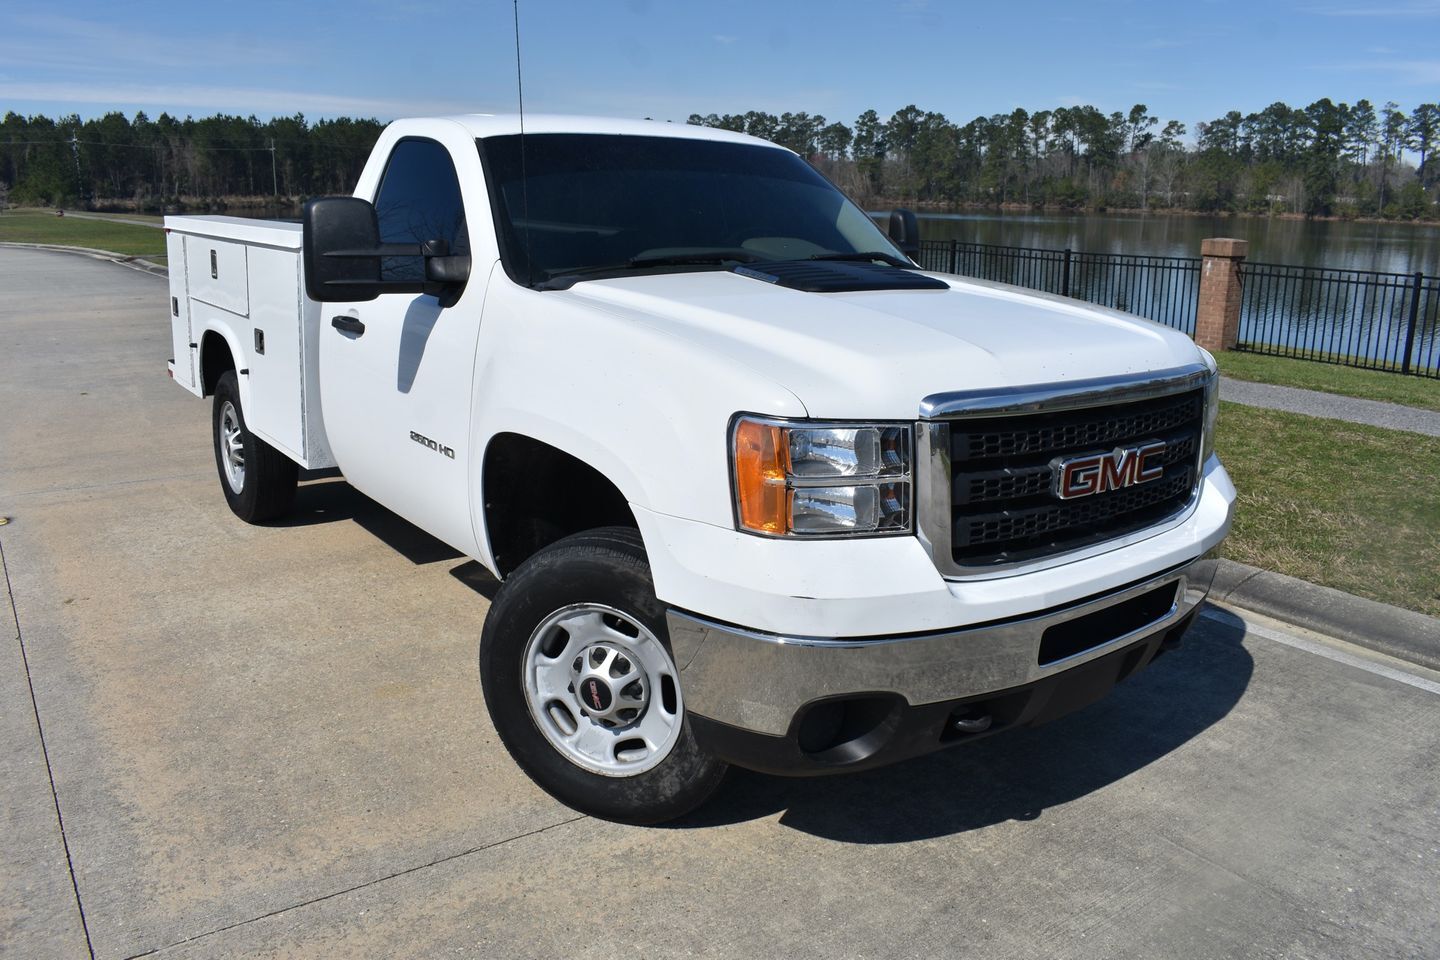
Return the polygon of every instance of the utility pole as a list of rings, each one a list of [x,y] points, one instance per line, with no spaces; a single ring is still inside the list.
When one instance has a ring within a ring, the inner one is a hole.
[[[72,137],[71,141],[77,186],[77,197],[79,202],[83,205],[85,198],[85,193],[81,173],[78,149],[78,133],[72,130]]]
[[[272,196],[278,213],[278,178],[276,172],[276,148],[274,139],[271,137],[269,149],[272,161]]]

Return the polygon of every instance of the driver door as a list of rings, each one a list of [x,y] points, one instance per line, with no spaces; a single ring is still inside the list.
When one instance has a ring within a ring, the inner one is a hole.
[[[383,293],[369,302],[322,304],[320,339],[320,385],[327,433],[338,464],[352,486],[446,542],[470,554],[475,550],[469,503],[470,415],[476,348],[487,276],[472,275],[455,304],[445,307],[431,294]],[[444,238],[455,255],[470,254],[464,203],[454,163],[446,147],[433,140],[410,136],[395,143],[374,196],[382,243],[415,243]],[[424,263],[418,256],[383,260],[382,275],[388,279],[423,279]]]

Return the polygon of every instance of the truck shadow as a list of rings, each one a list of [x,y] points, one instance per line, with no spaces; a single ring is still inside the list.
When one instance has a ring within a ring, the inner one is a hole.
[[[328,471],[310,475],[298,486],[292,511],[286,516],[269,524],[278,527],[299,527],[344,521],[352,521],[416,565],[463,559],[463,554],[405,520],[353,488],[335,473]]]
[[[781,825],[824,838],[859,844],[899,843],[954,834],[1012,820],[1037,820],[1047,809],[1077,799],[1125,778],[1176,750],[1228,714],[1246,690],[1255,665],[1242,644],[1246,626],[1239,618],[1211,606],[1212,616],[1199,619],[1179,651],[1166,655],[1093,706],[1043,727],[1007,732],[978,742],[867,773],[811,779],[788,779],[735,770],[719,793],[697,813],[669,825],[676,828],[708,827],[780,814]]]

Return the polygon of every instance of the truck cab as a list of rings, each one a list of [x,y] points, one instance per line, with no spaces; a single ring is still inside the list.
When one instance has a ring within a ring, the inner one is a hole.
[[[173,377],[196,395],[210,396],[220,487],[240,519],[264,523],[287,510],[300,468],[337,467],[354,488],[484,565],[503,581],[478,642],[482,693],[508,750],[541,786],[581,811],[641,823],[678,816],[709,797],[730,763],[790,776],[855,771],[1058,717],[1091,701],[1178,644],[1210,585],[1208,554],[1227,533],[1235,492],[1214,453],[1215,362],[1182,334],[1126,314],[1011,287],[922,271],[913,262],[914,217],[900,217],[892,238],[797,155],[770,143],[723,131],[634,120],[472,116],[396,121],[380,138],[352,197],[311,200],[303,224],[170,217]]]

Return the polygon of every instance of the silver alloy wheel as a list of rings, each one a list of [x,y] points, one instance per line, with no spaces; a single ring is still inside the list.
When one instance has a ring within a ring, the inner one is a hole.
[[[227,481],[232,491],[237,495],[243,492],[245,477],[245,455],[242,429],[238,412],[232,401],[227,400],[223,403],[220,413],[220,452]]]
[[[531,717],[551,745],[569,761],[593,773],[615,777],[635,776],[654,767],[668,756],[679,737],[683,708],[675,667],[663,645],[645,626],[618,610],[601,604],[585,603],[562,608],[545,619],[529,637],[522,659],[523,684]]]

